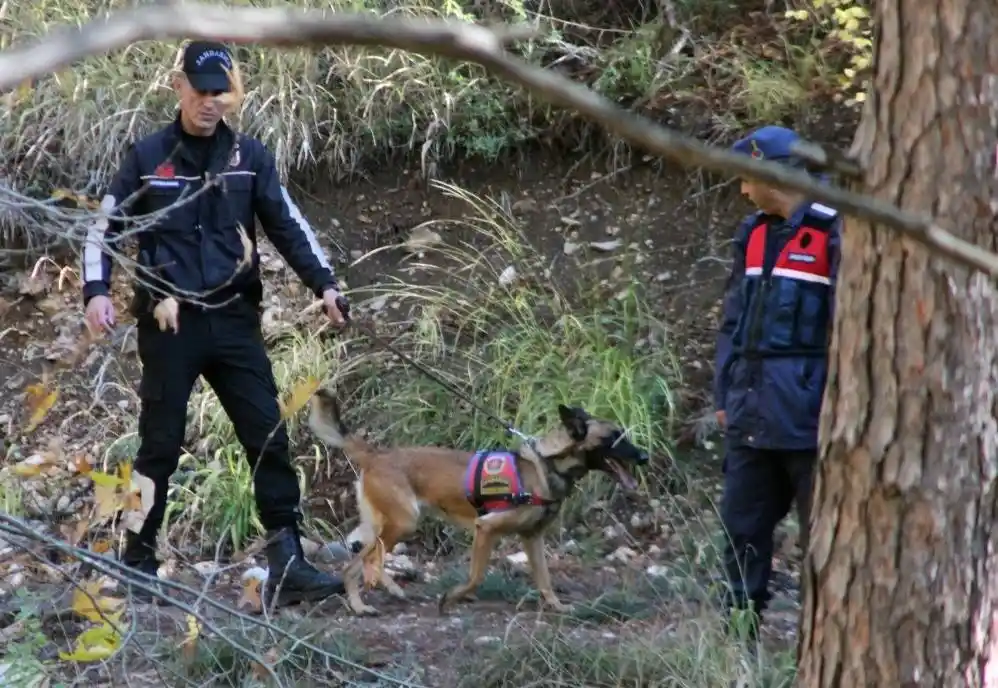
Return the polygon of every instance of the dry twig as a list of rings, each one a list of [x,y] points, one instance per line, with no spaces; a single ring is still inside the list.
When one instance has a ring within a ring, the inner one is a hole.
[[[196,608],[202,604],[222,612],[249,625],[264,628],[275,636],[285,638],[342,666],[360,671],[387,684],[419,688],[418,684],[396,678],[334,655],[263,618],[253,617],[214,599],[191,587],[134,570],[119,562],[75,546],[40,531],[14,516],[0,513],[0,532],[14,538],[10,543],[22,549],[29,543],[37,543],[49,550],[82,562],[90,569],[122,584],[144,592],[183,611],[198,620],[209,631],[225,641],[233,648],[259,665],[277,685],[284,685],[263,655],[227,636],[217,623]],[[196,604],[187,603],[177,595],[196,599]],[[74,585],[79,583],[71,578]]]

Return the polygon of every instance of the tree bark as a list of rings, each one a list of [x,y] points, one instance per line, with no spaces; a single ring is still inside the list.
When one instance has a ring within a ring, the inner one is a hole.
[[[821,421],[822,455],[814,492],[810,552],[805,562],[798,684],[809,687],[998,686],[998,426],[998,290],[991,280],[936,257],[893,231],[849,218],[845,227],[829,376]],[[906,210],[932,213],[958,236],[993,250],[996,244],[998,112],[998,4],[993,0],[877,0],[874,86],[852,150],[866,166],[865,190]]]

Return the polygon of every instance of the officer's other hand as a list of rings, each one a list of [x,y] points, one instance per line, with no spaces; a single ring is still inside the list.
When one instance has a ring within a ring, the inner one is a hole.
[[[167,298],[159,302],[153,310],[153,315],[161,331],[171,330],[175,333],[179,333],[179,305],[175,298],[171,297]]]
[[[103,331],[109,331],[115,326],[115,316],[114,307],[111,300],[108,296],[100,295],[92,297],[87,304],[85,312],[85,321],[90,332],[95,335],[99,334]]]
[[[724,429],[726,425],[726,414],[724,410],[717,410],[715,414],[716,419],[720,428]]]
[[[343,327],[346,323],[345,312],[346,299],[338,290],[330,288],[323,292],[323,307],[326,314],[334,325],[338,327]]]

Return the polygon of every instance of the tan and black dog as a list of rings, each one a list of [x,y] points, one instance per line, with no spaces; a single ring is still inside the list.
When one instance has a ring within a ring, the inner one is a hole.
[[[360,598],[361,580],[373,587],[378,582],[392,595],[401,599],[406,595],[384,569],[384,554],[416,530],[421,509],[430,508],[449,521],[474,532],[468,581],[442,594],[439,603],[441,614],[449,603],[470,595],[484,578],[494,546],[501,535],[518,535],[522,540],[534,582],[544,602],[557,611],[565,612],[571,608],[561,603],[553,590],[544,549],[543,532],[554,519],[575,483],[592,469],[613,475],[628,490],[638,486],[630,468],[648,463],[648,455],[629,441],[618,424],[590,417],[582,408],[558,406],[561,425],[536,440],[534,447],[539,455],[528,460],[516,453],[500,450],[476,452],[428,446],[379,449],[349,433],[342,420],[336,398],[327,390],[319,390],[311,401],[309,425],[322,441],[343,451],[360,469],[356,487],[361,523],[355,532],[363,545],[343,573],[350,608],[357,614],[378,614]],[[544,481],[538,467],[543,465]]]

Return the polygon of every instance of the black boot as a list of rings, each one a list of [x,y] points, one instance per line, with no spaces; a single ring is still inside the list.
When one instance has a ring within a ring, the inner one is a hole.
[[[345,588],[341,578],[318,570],[305,559],[301,544],[300,537],[294,528],[288,527],[267,532],[268,542],[265,549],[269,569],[266,588],[267,592],[264,604],[270,606],[277,588],[276,606],[292,605],[304,601],[315,602],[331,596],[345,593]]]
[[[156,578],[159,565],[155,555],[155,537],[150,538],[142,534],[138,534],[128,531],[126,535],[126,546],[122,556],[122,562],[131,569]],[[158,597],[147,590],[130,584],[128,591],[136,602],[162,602]],[[134,580],[144,586],[158,590],[160,589],[157,581],[152,581],[136,576]]]

